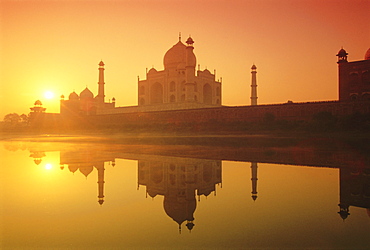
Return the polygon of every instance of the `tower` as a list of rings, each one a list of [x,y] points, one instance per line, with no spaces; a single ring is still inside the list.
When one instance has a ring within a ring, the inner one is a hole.
[[[97,101],[98,105],[103,105],[104,101],[105,103],[104,97],[105,99],[104,86],[105,82],[104,81],[104,65],[105,65],[102,60],[99,64],[99,69],[98,67],[99,72],[99,76],[98,89]]]
[[[347,62],[348,64],[347,57],[348,53],[342,48],[341,48],[337,55],[336,55],[338,58],[337,64],[338,62],[338,77],[339,89],[338,87],[339,95],[339,100],[342,101],[348,99],[347,96],[349,91],[348,86],[346,79],[347,75],[346,68]]]
[[[338,57],[338,64],[343,62],[347,62],[347,57],[348,53],[342,48],[341,49],[336,56]]]
[[[251,95],[250,100],[251,98],[251,105],[253,106],[257,105],[257,83],[256,78],[257,70],[256,72],[257,67],[253,64],[253,66],[251,68],[252,72],[251,70],[252,77],[251,80]]]
[[[100,162],[95,166],[98,172],[98,202],[101,206],[104,202],[104,182],[105,184],[104,177],[104,170],[105,172],[104,166],[104,162]]]
[[[252,162],[251,165],[251,171],[252,179],[251,177],[252,185],[252,199],[255,201],[257,198],[257,179],[258,181],[257,175],[257,171],[258,165],[257,167],[257,162]]]
[[[31,107],[30,110],[34,113],[44,113],[46,109],[47,108],[43,108],[42,106],[42,102],[39,100],[38,100],[34,103],[34,107]]]
[[[194,87],[195,83],[194,79],[195,75],[196,60],[193,51],[194,47],[193,46],[194,40],[190,37],[186,40],[187,45],[186,50],[186,54],[185,79],[185,98],[186,102],[194,102]]]

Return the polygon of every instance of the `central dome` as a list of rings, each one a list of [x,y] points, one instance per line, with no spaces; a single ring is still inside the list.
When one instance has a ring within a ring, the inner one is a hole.
[[[365,56],[365,60],[370,60],[370,48],[369,48],[366,53]]]
[[[86,87],[80,94],[80,99],[93,98],[93,93]]]
[[[186,45],[180,41],[167,51],[164,57],[164,65],[165,69],[168,68],[177,68],[178,64],[182,64],[181,63],[185,64],[186,60]]]
[[[184,67],[185,64],[186,66],[186,50],[187,46],[180,41],[177,43],[168,50],[165,55],[163,60],[165,69],[173,68],[176,69]],[[191,52],[191,58],[188,58],[192,61],[190,63],[192,64],[197,61],[193,52]]]

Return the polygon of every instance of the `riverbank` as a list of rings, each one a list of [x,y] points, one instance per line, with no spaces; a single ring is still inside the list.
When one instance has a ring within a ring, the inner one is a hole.
[[[72,133],[44,133],[26,132],[0,133],[0,140],[5,141],[55,142],[84,143],[106,143],[126,145],[166,145],[213,146],[238,148],[241,147],[245,148],[282,147],[292,147],[305,144],[321,148],[334,149],[345,145],[359,150],[365,152],[370,150],[370,132],[366,133],[354,131],[344,133],[342,132],[317,132],[313,133],[297,132],[277,132],[243,133],[235,131],[232,133],[186,133],[160,132],[120,133],[116,131],[109,131],[108,130],[91,132],[83,131],[75,131]]]

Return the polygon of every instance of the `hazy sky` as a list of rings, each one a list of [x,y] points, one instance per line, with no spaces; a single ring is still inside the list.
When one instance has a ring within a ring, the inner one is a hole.
[[[59,97],[63,94],[67,97],[73,90],[79,94],[86,86],[96,95],[98,86],[98,64],[102,59],[105,64],[105,83],[106,101],[115,96],[117,106],[137,105],[137,76],[144,80],[146,68],[163,69],[163,55],[178,41],[179,31],[184,42],[190,34],[195,41],[194,52],[201,69],[216,70],[216,80],[222,77],[223,105],[250,105],[250,69],[253,63],[257,65],[258,104],[282,103],[290,100],[298,102],[329,100],[336,100],[338,95],[336,54],[343,45],[349,54],[349,60],[363,60],[365,53],[370,46],[370,0],[172,0],[70,1],[14,1],[0,0],[0,101],[0,119],[9,112],[27,113],[36,100],[40,99],[49,112],[59,112]],[[45,99],[44,91],[51,91],[56,94],[54,99]]]

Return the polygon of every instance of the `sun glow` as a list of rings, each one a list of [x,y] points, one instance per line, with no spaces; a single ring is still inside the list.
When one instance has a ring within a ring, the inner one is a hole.
[[[44,94],[44,97],[48,99],[53,99],[55,95],[54,94],[54,93],[50,91],[46,91]]]
[[[53,168],[52,164],[48,163],[46,164],[45,165],[45,169],[48,170],[52,169]]]

